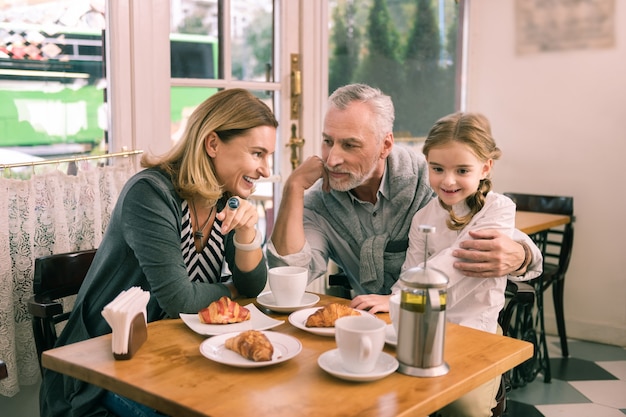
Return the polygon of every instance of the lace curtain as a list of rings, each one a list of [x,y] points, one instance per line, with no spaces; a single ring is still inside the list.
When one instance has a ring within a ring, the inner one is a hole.
[[[130,176],[136,172],[133,158],[115,158],[115,165],[95,166],[93,162],[83,161],[78,164],[78,170],[72,176],[62,172],[55,165],[45,165],[44,172],[34,174],[29,179],[0,178],[0,358],[7,363],[9,378],[0,381],[0,395],[11,396],[18,394],[20,385],[32,385],[39,380],[40,374],[27,302],[32,293],[34,258],[46,255],[94,248],[98,247],[121,189]]]

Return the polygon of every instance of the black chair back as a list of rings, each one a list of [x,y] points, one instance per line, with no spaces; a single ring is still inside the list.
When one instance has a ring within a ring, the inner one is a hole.
[[[563,226],[550,229],[545,233],[538,233],[530,236],[535,242],[544,255],[544,270],[547,269],[553,275],[550,279],[563,279],[570,263],[572,251],[574,234],[574,224],[573,197],[567,196],[554,196],[515,193],[504,193],[515,202],[517,210],[535,212],[539,212],[568,215],[571,219],[570,223]],[[544,280],[544,289],[551,283]]]
[[[500,313],[498,321],[503,331],[503,335],[529,342],[536,346],[538,345],[533,315],[536,299],[535,287],[525,282],[512,281],[508,279],[505,292],[506,302],[505,306]],[[514,388],[522,387],[534,380],[537,374],[537,351],[532,358],[506,372],[503,376],[504,385],[507,392]],[[497,416],[494,410],[493,415]],[[502,411],[498,415],[503,415]]]
[[[543,315],[543,292],[551,286],[557,325],[563,357],[569,356],[567,341],[564,314],[564,286],[565,276],[568,270],[572,254],[574,234],[574,202],[572,196],[556,196],[514,193],[504,193],[516,203],[517,210],[566,215],[570,216],[570,222],[530,236],[535,242],[543,254],[543,272],[539,278],[533,281],[537,291],[537,305],[540,317],[540,329],[541,338],[545,340],[545,333]],[[544,372],[546,382],[550,382],[550,374],[547,347],[544,346],[546,368]]]
[[[513,193],[508,192],[504,194],[513,200],[517,206],[517,210],[525,211],[551,213],[552,214],[563,214],[573,216],[573,197],[564,196],[537,195],[533,194]]]
[[[71,311],[65,311],[60,299],[77,294],[95,255],[97,249],[92,249],[67,253],[44,256],[35,259],[35,264],[33,286],[33,295],[28,302],[28,310],[32,317],[32,325],[36,348],[41,370],[41,352],[53,348],[57,338],[56,325],[68,319]]]

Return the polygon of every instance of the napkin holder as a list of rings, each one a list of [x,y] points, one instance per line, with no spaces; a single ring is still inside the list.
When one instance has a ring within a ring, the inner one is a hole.
[[[116,360],[126,360],[131,359],[147,339],[147,327],[143,313],[138,313],[133,319],[130,324],[129,331],[128,344],[127,353],[119,353],[113,352],[113,355]]]

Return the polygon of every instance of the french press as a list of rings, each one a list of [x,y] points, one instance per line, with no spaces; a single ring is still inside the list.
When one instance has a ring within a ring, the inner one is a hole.
[[[413,267],[402,272],[400,276],[401,290],[398,339],[396,350],[399,366],[398,371],[411,376],[426,377],[434,377],[444,375],[449,372],[449,366],[444,361],[445,318],[447,295],[448,277],[439,270],[427,267],[428,247],[428,235],[435,232],[435,227],[423,225],[419,227],[420,232],[425,234],[425,252],[423,267]]]

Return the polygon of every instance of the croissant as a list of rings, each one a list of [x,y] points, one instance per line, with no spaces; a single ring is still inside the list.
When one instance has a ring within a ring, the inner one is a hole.
[[[257,362],[262,361],[269,361],[272,359],[273,351],[273,346],[265,334],[256,330],[247,330],[225,341],[225,347],[238,353],[242,356],[246,358]]]
[[[207,307],[198,312],[199,318],[201,323],[210,324],[226,324],[242,322],[250,319],[250,311],[246,308],[233,301],[228,296],[224,296],[212,303]]]
[[[359,316],[360,312],[353,309],[345,305],[336,303],[331,303],[318,310],[307,318],[305,325],[307,327],[334,327],[335,320],[344,316]]]

